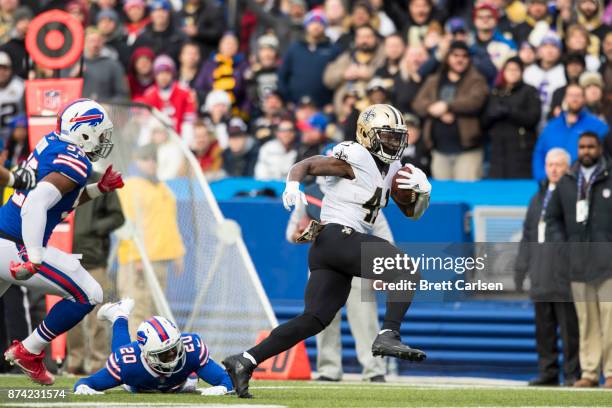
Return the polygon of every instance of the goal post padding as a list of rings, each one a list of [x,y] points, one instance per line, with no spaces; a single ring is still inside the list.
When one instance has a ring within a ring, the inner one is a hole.
[[[118,252],[121,258],[121,244],[131,240],[131,249],[142,258],[142,266],[149,290],[159,314],[168,316],[176,322],[181,330],[198,332],[209,347],[212,357],[219,358],[241,351],[254,344],[260,330],[269,330],[278,324],[242,238],[239,227],[235,222],[224,218],[197,161],[187,146],[174,130],[168,117],[156,110],[141,104],[104,103],[114,125],[114,148],[109,158],[95,165],[98,170],[103,170],[110,163],[123,173],[127,188],[120,195],[127,221],[117,234],[121,241]],[[136,160],[143,147],[152,144],[157,147],[157,169],[155,177],[147,176]],[[182,272],[178,271],[176,262],[170,262],[165,281],[157,279],[154,265],[164,261],[159,259],[173,255],[181,245],[186,252],[182,260]],[[170,202],[148,202],[142,186],[152,182],[159,189],[165,189],[162,183],[170,190]],[[176,208],[174,216],[169,216],[168,208]],[[160,208],[163,214],[155,214]]]

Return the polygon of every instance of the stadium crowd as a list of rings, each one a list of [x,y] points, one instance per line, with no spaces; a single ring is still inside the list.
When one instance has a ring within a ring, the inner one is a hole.
[[[59,73],[63,78],[84,74],[84,96],[106,101],[127,100],[149,103],[168,114],[210,178],[251,175],[259,179],[283,179],[292,163],[321,152],[328,143],[354,139],[356,116],[367,103],[390,102],[403,112],[411,129],[411,144],[403,160],[419,165],[436,179],[476,180],[482,178],[544,178],[544,157],[552,147],[564,147],[575,161],[577,132],[591,129],[605,139],[608,153],[612,145],[607,122],[611,120],[612,52],[612,6],[600,0],[500,0],[452,1],[440,0],[380,1],[254,0],[228,1],[200,0],[97,0],[49,1],[1,0],[0,7],[0,58],[0,95],[8,95],[1,112],[4,160],[11,164],[27,155],[27,146],[23,146],[23,103],[13,104],[23,89],[22,79],[56,75],[51,71],[31,64],[23,40],[33,15],[49,8],[63,8],[83,22],[86,32],[83,61]]]
[[[589,130],[600,138],[608,155],[612,152],[612,30],[612,2],[600,0],[389,0],[239,0],[93,0],[0,0],[0,158],[8,168],[28,157],[27,120],[24,114],[24,79],[84,76],[83,96],[102,101],[130,101],[147,103],[166,113],[210,180],[238,176],[283,180],[294,162],[324,152],[328,144],[355,139],[356,119],[363,108],[372,103],[391,103],[403,113],[409,129],[409,144],[402,160],[418,166],[434,178],[442,180],[517,179],[533,178],[544,182],[547,152],[560,147],[569,153],[569,163],[576,161],[579,135]],[[25,34],[34,15],[49,8],[61,8],[78,18],[86,29],[83,57],[79,63],[58,73],[32,64],[25,48]],[[157,151],[147,146],[135,158],[145,162],[157,159],[157,177],[163,180],[175,177],[181,170],[162,128],[151,140]]]

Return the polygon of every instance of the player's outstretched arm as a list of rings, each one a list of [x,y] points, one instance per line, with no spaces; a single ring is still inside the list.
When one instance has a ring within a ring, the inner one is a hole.
[[[305,206],[307,203],[304,193],[300,191],[300,183],[307,175],[316,176],[328,176],[341,177],[354,180],[355,176],[353,170],[350,164],[345,161],[330,157],[318,155],[306,159],[299,162],[292,166],[287,177],[286,186],[283,196],[283,201],[284,207],[288,210],[300,200]]]
[[[102,391],[121,385],[123,383],[118,380],[104,367],[89,377],[85,377],[78,380],[73,387],[73,392],[78,395],[90,395],[103,393]]]
[[[223,395],[233,391],[234,387],[228,373],[217,363],[213,359],[209,359],[197,372],[197,375],[205,382],[213,386],[213,387],[205,389],[202,393],[202,395]]]
[[[120,172],[114,170],[111,164],[97,183],[88,184],[79,198],[78,205],[81,205],[97,197],[123,187],[124,183]]]

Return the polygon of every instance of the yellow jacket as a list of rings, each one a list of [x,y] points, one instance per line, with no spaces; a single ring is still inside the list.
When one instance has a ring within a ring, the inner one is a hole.
[[[162,182],[154,183],[142,177],[133,177],[126,179],[124,188],[117,190],[125,217],[135,229],[138,236],[143,239],[147,255],[151,261],[159,261],[174,260],[185,255],[185,250],[177,222],[176,200],[170,189]],[[124,264],[134,261],[139,261],[141,257],[133,240],[123,240],[119,244],[118,255],[119,263]]]

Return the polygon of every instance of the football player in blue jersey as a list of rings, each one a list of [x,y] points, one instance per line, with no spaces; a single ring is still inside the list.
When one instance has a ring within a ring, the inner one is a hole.
[[[81,265],[77,256],[46,245],[54,228],[78,205],[123,186],[122,176],[109,166],[98,183],[86,184],[92,169],[92,162],[109,156],[113,145],[111,138],[113,126],[104,108],[94,101],[87,99],[78,99],[67,105],[59,114],[56,130],[42,138],[28,158],[26,166],[36,173],[36,188],[29,190],[17,189],[6,204],[0,208],[0,296],[13,284],[33,288],[64,297],[61,301],[54,305],[40,325],[23,341],[15,340],[3,355],[8,362],[21,368],[24,373],[34,381],[43,384],[52,384],[54,379],[43,363],[44,349],[54,338],[72,328],[103,299],[102,288]]]
[[[118,302],[105,304],[99,310],[97,315],[99,320],[107,320],[112,323],[112,352],[107,361],[106,366],[91,376],[78,380],[74,387],[75,394],[88,395],[100,394],[105,390],[122,385],[127,390],[133,392],[196,392],[197,376],[212,386],[203,390],[201,395],[223,395],[233,391],[233,385],[229,376],[225,370],[210,358],[208,348],[197,333],[181,333],[174,323],[162,317],[154,316],[140,324],[137,330],[137,340],[132,342],[128,330],[128,316],[134,305],[133,299],[125,299]]]

